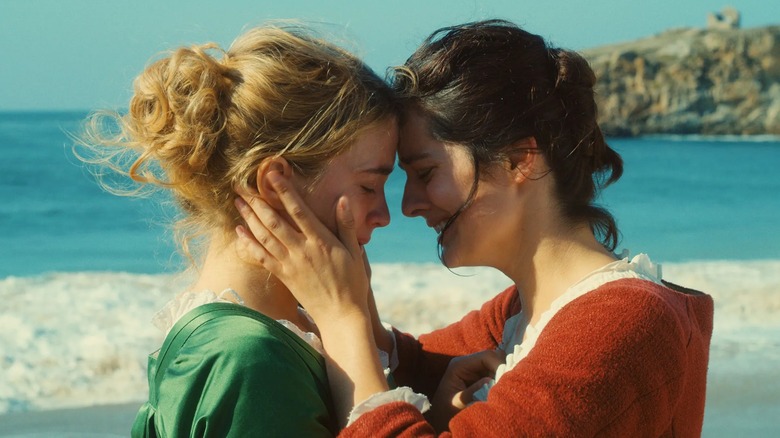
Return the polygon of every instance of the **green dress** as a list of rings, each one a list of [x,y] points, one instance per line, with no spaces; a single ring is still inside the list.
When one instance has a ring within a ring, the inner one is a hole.
[[[132,429],[132,437],[205,437],[209,436],[262,437],[319,437],[334,436],[337,431],[323,357],[302,339],[272,319],[245,307],[230,303],[210,303],[191,310],[173,326],[157,355],[149,356],[149,401],[141,407]]]

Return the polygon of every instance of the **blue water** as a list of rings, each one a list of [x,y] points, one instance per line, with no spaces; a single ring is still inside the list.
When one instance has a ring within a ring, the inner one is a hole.
[[[177,270],[182,266],[169,232],[170,208],[160,205],[160,199],[138,199],[118,197],[104,192],[71,152],[72,142],[64,132],[77,132],[85,113],[0,113],[0,144],[3,154],[0,163],[0,278],[12,275],[28,276],[53,271],[119,271],[153,273]],[[615,214],[623,235],[620,247],[648,253],[658,261],[780,259],[780,232],[776,231],[780,212],[780,139],[735,139],[658,138],[616,139],[609,142],[622,154],[626,164],[624,178],[604,192],[601,201]],[[386,190],[393,220],[388,228],[377,230],[368,249],[372,262],[437,262],[435,235],[421,220],[403,217],[399,211],[404,179],[400,169],[392,174]]]

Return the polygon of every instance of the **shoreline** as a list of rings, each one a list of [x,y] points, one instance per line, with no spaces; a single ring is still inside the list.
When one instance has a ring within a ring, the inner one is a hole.
[[[0,274],[0,282],[11,280],[28,281],[44,281],[51,278],[85,275],[92,275],[108,277],[113,276],[163,278],[163,277],[185,279],[188,274],[189,266],[178,270],[161,270],[157,271],[143,270],[113,270],[109,269],[59,270],[50,270],[26,274]],[[653,262],[661,265],[664,269],[668,266],[677,272],[680,267],[695,267],[721,265],[741,265],[745,266],[758,265],[767,265],[780,266],[780,257],[775,258],[717,258],[713,259],[701,258],[695,258],[667,261],[662,260]],[[396,267],[400,268],[411,267],[418,267],[436,271],[450,272],[439,261],[378,261],[370,263],[374,267]],[[453,269],[454,275],[463,275],[470,278],[472,272],[482,276],[482,272],[493,271],[498,272],[490,268],[480,267],[466,267]],[[632,255],[641,254],[632,251]]]
[[[0,436],[5,437],[31,438],[58,437],[125,437],[129,436],[136,413],[143,402],[131,403],[100,405],[49,410],[11,413],[0,415],[0,422],[3,426],[0,432]]]
[[[780,432],[780,424],[773,422],[780,414],[780,372],[768,364],[763,370],[740,373],[735,373],[727,367],[711,366],[707,392],[708,393],[702,437],[756,436],[777,436]],[[136,414],[143,401],[127,403],[99,405],[48,410],[9,413],[0,415],[0,422],[3,426],[0,432],[0,437],[31,438],[66,437],[125,437],[129,435]]]

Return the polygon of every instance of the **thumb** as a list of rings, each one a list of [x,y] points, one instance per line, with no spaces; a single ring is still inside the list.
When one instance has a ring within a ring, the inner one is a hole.
[[[472,384],[467,388],[455,394],[452,401],[453,406],[459,409],[463,409],[471,403],[473,402],[473,395],[486,384],[488,384],[493,380],[489,377],[485,377],[480,379]]]
[[[360,256],[362,252],[356,236],[355,222],[348,198],[342,196],[337,203],[337,221],[338,235],[339,239],[353,257]]]
[[[506,353],[498,348],[494,350],[488,350],[478,353],[481,360],[486,370],[490,371],[494,375],[496,371],[501,364],[505,363]]]

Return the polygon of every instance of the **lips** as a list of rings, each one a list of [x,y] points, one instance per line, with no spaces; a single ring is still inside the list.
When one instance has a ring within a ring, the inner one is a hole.
[[[430,220],[426,221],[428,226],[436,231],[437,234],[441,234],[445,227],[446,227],[448,220],[449,222],[449,217],[448,219],[441,220],[440,222],[436,223]]]
[[[362,237],[358,237],[358,244],[362,246],[368,244],[370,240],[370,234],[369,236],[364,238]]]

